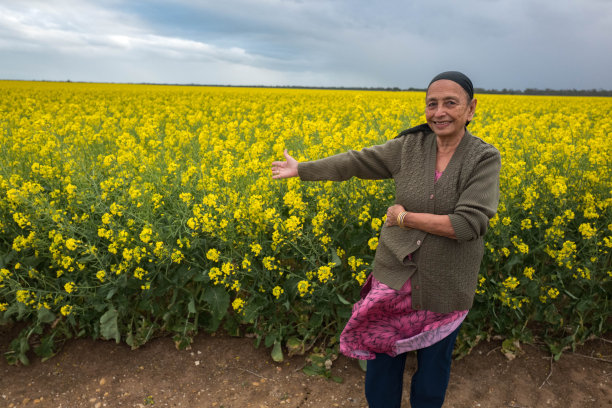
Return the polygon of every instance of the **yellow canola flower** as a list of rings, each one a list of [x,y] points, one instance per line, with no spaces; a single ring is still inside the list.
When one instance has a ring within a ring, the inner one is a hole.
[[[279,286],[275,286],[272,291],[273,296],[277,299],[284,293],[284,290]]]
[[[153,233],[152,228],[148,227],[143,227],[143,228],[140,234],[139,235],[140,240],[145,243],[148,243],[151,239],[152,231]]]
[[[512,236],[511,241],[516,248],[517,248],[520,253],[524,254],[528,254],[529,252],[529,246],[522,241],[518,236]]]
[[[559,294],[560,293],[558,289],[554,288],[549,288],[547,292],[548,295],[551,299],[555,299]]]
[[[310,282],[305,280],[301,280],[303,281],[298,282],[297,286],[298,292],[299,290],[300,297],[302,297],[309,293],[310,286]]]
[[[210,269],[208,273],[209,279],[217,286],[220,282],[221,284],[221,279],[223,275],[223,272],[219,269],[221,268],[214,267]]]
[[[18,290],[16,293],[16,301],[27,305],[28,303],[29,305],[29,300],[31,296],[31,293],[27,290]]]
[[[378,245],[378,239],[377,237],[373,237],[368,241],[368,245],[371,250],[376,250],[376,249]]]
[[[532,221],[529,219],[523,219],[521,222],[521,229],[523,230],[527,229],[528,230],[532,228]]]
[[[206,254],[206,258],[214,262],[218,262],[219,261],[220,253],[217,249],[213,248],[211,248]]]
[[[188,204],[192,202],[193,200],[193,195],[190,193],[181,193],[179,196],[179,197],[184,203]]]
[[[69,294],[75,291],[76,290],[76,286],[74,282],[67,282],[64,286],[64,290]]]
[[[79,241],[76,240],[72,238],[70,238],[66,240],[65,244],[66,248],[72,251],[76,250],[78,247]]]
[[[1,268],[0,271],[0,282],[1,282],[8,278],[12,275],[10,271],[9,270],[5,268]]]
[[[140,280],[144,279],[143,278],[147,273],[148,272],[143,269],[144,268],[138,267],[134,270],[134,277]]]
[[[596,235],[597,231],[596,229],[592,227],[590,223],[584,223],[580,225],[578,229],[581,234],[582,234],[583,238],[587,240],[592,238]]]
[[[271,271],[272,270],[278,269],[278,267],[279,266],[275,265],[275,257],[270,256],[266,256],[262,261],[262,262],[265,268]]]
[[[509,277],[507,278],[506,278],[502,285],[511,290],[514,290],[520,284],[519,280],[515,277]]]
[[[332,279],[333,275],[330,267],[328,266],[322,266],[318,268],[317,275],[318,279],[321,283],[325,283],[329,280]]]
[[[241,313],[245,304],[245,302],[244,300],[240,298],[236,298],[232,303],[232,309],[238,313]]]
[[[106,225],[110,224],[110,223],[112,219],[112,215],[107,213],[105,213],[102,217],[102,223]]]
[[[180,264],[184,259],[185,258],[183,253],[179,250],[174,250],[171,255],[171,258],[174,263]]]
[[[113,202],[110,206],[110,211],[112,215],[115,215],[121,217],[123,214],[124,207],[120,205],[115,202]]]
[[[383,222],[381,218],[373,218],[371,222],[371,228],[376,231],[380,230],[381,226],[382,226]]]
[[[61,307],[60,311],[63,316],[67,316],[72,312],[72,308],[74,308],[70,305],[65,305]]]

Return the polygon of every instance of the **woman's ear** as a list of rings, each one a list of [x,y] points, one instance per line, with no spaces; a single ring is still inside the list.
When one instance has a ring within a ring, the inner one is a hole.
[[[475,111],[477,103],[477,99],[472,99],[468,106],[468,118],[467,116],[468,121],[471,121],[475,113]]]

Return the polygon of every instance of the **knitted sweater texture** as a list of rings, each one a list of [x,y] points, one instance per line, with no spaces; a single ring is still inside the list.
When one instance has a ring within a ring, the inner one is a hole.
[[[432,131],[421,131],[402,135],[383,144],[356,151],[352,150],[319,160],[298,163],[298,176],[305,181],[317,181],[322,180],[343,181],[355,177],[366,179],[394,179],[396,190],[395,204],[400,204],[410,212],[448,215],[455,232],[456,240],[415,229],[402,229],[397,226],[383,226],[380,236],[373,266],[373,274],[378,280],[398,291],[407,280],[411,279],[413,308],[445,313],[471,308],[477,284],[478,274],[484,251],[483,237],[487,230],[489,220],[496,214],[499,198],[499,174],[501,166],[500,153],[495,147],[472,135],[467,130],[440,179],[434,183],[437,147],[436,136]]]

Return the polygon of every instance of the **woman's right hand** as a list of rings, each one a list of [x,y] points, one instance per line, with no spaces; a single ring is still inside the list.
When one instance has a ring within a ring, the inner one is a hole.
[[[298,177],[298,162],[292,157],[288,153],[286,148],[283,153],[287,161],[274,161],[272,164],[272,169],[273,179],[278,179],[294,177]]]

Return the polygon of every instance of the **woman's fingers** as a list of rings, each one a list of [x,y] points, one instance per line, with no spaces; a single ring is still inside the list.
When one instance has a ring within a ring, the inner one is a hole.
[[[390,207],[387,212],[387,217],[386,222],[387,226],[391,226],[395,225],[395,222],[396,218],[393,213]]]
[[[287,161],[287,162],[294,161],[296,160],[291,156],[288,154],[288,150],[286,149],[285,148],[283,153]]]

